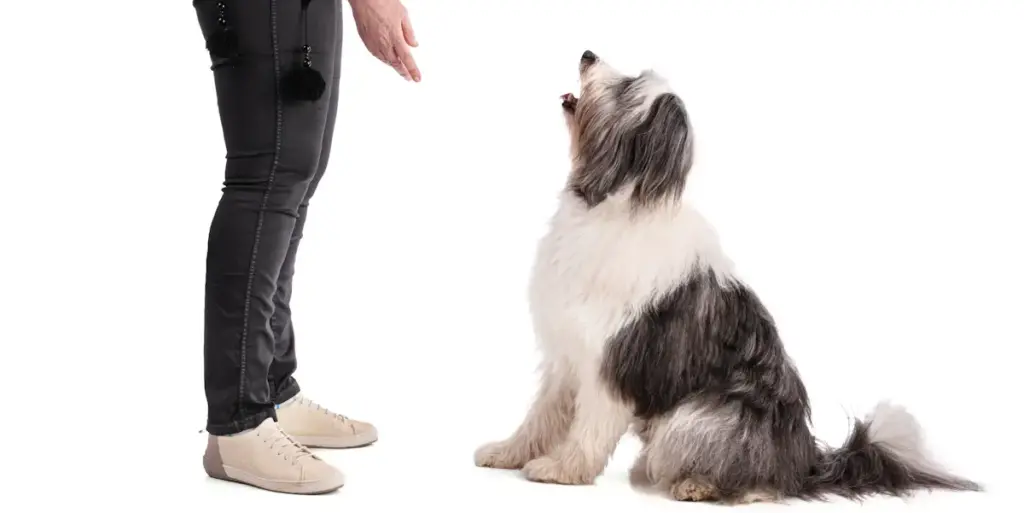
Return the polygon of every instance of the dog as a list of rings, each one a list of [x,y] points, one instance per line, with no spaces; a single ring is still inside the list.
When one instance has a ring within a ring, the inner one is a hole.
[[[623,74],[588,50],[579,61],[580,95],[562,95],[562,108],[570,136],[572,168],[546,236],[539,242],[529,293],[531,312],[542,355],[540,390],[521,425],[508,439],[482,446],[475,453],[476,466],[520,470],[531,481],[572,485],[592,484],[602,472],[622,436],[632,428],[644,445],[629,474],[633,486],[659,491],[681,501],[710,501],[731,504],[780,501],[791,498],[824,500],[830,494],[857,500],[873,494],[904,496],[918,489],[981,491],[981,485],[945,471],[923,448],[920,425],[905,409],[882,401],[865,419],[857,421],[842,447],[829,449],[811,434],[808,393],[784,347],[772,317],[753,290],[738,277],[711,224],[682,199],[693,160],[693,132],[685,104],[664,79],[650,69],[636,76]]]

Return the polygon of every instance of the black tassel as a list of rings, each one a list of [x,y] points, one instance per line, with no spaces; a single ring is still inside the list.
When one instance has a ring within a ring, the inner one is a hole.
[[[307,45],[302,48],[306,54],[302,63],[295,65],[285,76],[283,80],[283,91],[285,96],[293,100],[304,101],[316,101],[322,96],[326,89],[326,83],[321,73],[312,67],[308,51],[309,46]]]
[[[234,31],[227,22],[226,9],[226,4],[222,1],[217,3],[218,11],[217,27],[210,35],[207,40],[206,47],[213,56],[221,58],[230,58],[238,55],[238,43],[237,36]]]
[[[311,0],[301,0],[304,44],[302,48],[303,56],[301,63],[294,65],[282,79],[282,88],[284,96],[292,100],[313,102],[321,98],[326,89],[326,83],[321,73],[312,67],[312,49],[308,42],[307,8]]]

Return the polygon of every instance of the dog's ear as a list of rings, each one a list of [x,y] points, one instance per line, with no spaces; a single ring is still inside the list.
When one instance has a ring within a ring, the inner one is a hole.
[[[652,104],[643,122],[636,128],[630,144],[629,173],[629,179],[635,180],[632,200],[642,206],[649,204],[671,196],[677,196],[684,188],[687,176],[692,165],[692,148],[691,129],[687,113],[681,99],[674,94],[666,93],[657,97]]]
[[[597,131],[585,130],[581,142],[582,167],[575,173],[571,184],[572,190],[590,206],[598,204],[629,182],[635,182],[631,200],[638,206],[644,206],[680,192],[692,163],[689,119],[682,102],[675,94],[667,93],[655,98],[639,125],[618,133],[614,129]]]

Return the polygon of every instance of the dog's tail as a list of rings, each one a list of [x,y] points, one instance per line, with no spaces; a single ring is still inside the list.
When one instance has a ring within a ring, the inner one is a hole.
[[[881,403],[863,420],[856,420],[853,430],[843,445],[835,449],[819,449],[815,466],[806,484],[805,492],[807,496],[820,498],[832,494],[851,499],[859,499],[869,495],[905,496],[916,489],[936,489],[963,491],[981,491],[982,487],[977,483],[954,475],[945,470],[929,456],[924,446],[920,426],[914,417],[904,409],[887,403]]]

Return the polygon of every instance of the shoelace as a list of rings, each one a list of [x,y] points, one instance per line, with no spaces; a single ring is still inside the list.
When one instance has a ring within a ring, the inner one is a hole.
[[[306,397],[303,396],[299,398],[300,404],[304,404],[316,409],[316,411],[322,411],[326,415],[333,416],[339,420],[344,423],[349,423],[349,418],[345,416],[331,411]]]
[[[272,451],[278,449],[278,455],[283,456],[288,460],[288,456],[284,453],[289,450],[293,453],[291,459],[293,465],[305,458],[315,458],[314,454],[307,448],[293,439],[281,429],[277,428],[270,437],[266,439]]]

